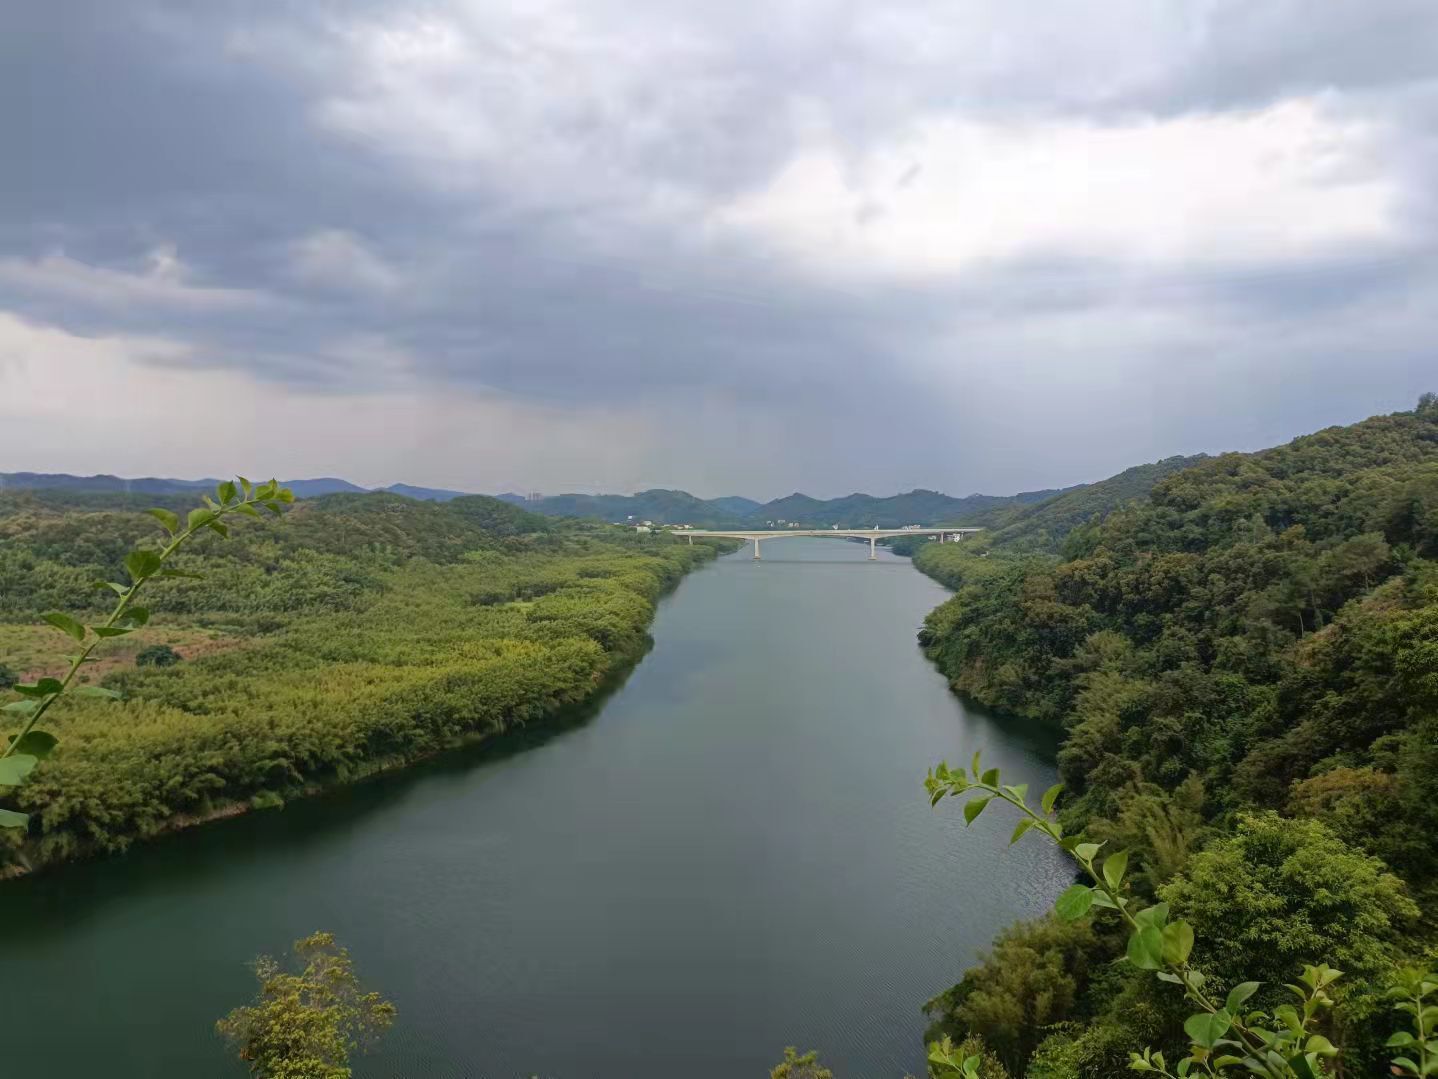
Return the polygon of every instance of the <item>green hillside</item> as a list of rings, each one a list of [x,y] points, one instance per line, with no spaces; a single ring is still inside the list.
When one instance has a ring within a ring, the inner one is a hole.
[[[82,667],[83,679],[123,693],[122,703],[67,696],[44,717],[60,746],[23,786],[5,788],[4,807],[33,814],[28,832],[0,831],[0,863],[37,865],[112,850],[172,828],[303,794],[558,714],[585,701],[643,654],[655,602],[684,572],[714,555],[716,548],[607,526],[557,522],[496,499],[468,495],[441,503],[378,493],[334,495],[297,503],[284,517],[237,521],[229,541],[208,534],[175,558],[176,569],[204,573],[203,579],[156,580],[145,594],[153,616],[132,634],[104,642],[100,662]],[[123,580],[126,552],[155,542],[159,526],[124,497],[51,491],[0,493],[0,687],[63,674],[66,649],[52,626],[37,624],[42,612],[57,610],[92,620],[106,607],[95,581]],[[173,496],[173,510],[195,505],[193,497]]]
[[[1352,1048],[1351,1075],[1378,1073],[1378,988],[1398,960],[1431,954],[1438,899],[1438,617],[1438,403],[1428,394],[1417,409],[1318,432],[1270,450],[1211,458],[1160,478],[1148,497],[1070,531],[1060,556],[1029,552],[1054,545],[1061,523],[1084,518],[1067,495],[1014,520],[986,543],[924,547],[916,564],[957,591],[928,617],[920,640],[957,690],[1003,712],[1063,728],[1060,770],[1069,793],[1065,821],[1130,850],[1145,870],[1141,891],[1180,905],[1198,933],[1197,965],[1221,977],[1248,970],[1281,982],[1303,961],[1326,957],[1347,971],[1334,1026]],[[1118,1075],[1133,1045],[1183,1043],[1173,1010],[1144,979],[1107,966],[1117,942],[1045,922],[1017,928],[986,962],[931,1005],[938,1026],[1013,1047],[1020,1066],[1041,1042],[1035,1061],[1066,1060],[1073,1070],[1028,1074]],[[1065,992],[1041,1020],[1002,1020],[995,999],[1038,989],[999,965],[1018,948]],[[1273,1005],[1281,990],[1265,987],[1255,999]],[[1033,527],[1047,507],[1059,507],[1051,523]]]
[[[657,524],[688,524],[705,527],[737,527],[742,520],[734,514],[683,491],[660,489],[651,489],[632,495],[599,495],[565,494],[548,496],[527,505],[532,510],[549,516],[587,518],[616,523],[647,520]]]
[[[1069,489],[1038,502],[994,507],[966,519],[965,523],[982,526],[990,530],[984,538],[989,544],[1019,550],[1058,551],[1069,533],[1080,526],[1105,515],[1130,501],[1147,497],[1156,483],[1164,477],[1205,460],[1206,454],[1187,457],[1175,456],[1150,464],[1135,466],[1105,480]]]

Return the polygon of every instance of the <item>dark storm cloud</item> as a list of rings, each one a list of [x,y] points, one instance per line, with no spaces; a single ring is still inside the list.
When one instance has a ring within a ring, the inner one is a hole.
[[[641,403],[683,437],[687,416],[706,409],[703,434],[721,440],[763,415],[768,447],[811,470],[794,480],[823,494],[860,485],[1011,489],[1091,479],[1142,458],[1280,438],[1349,411],[1400,405],[1421,386],[1434,321],[1412,305],[1434,286],[1438,11],[1426,2],[1120,5],[1019,13],[1012,4],[498,4],[20,2],[0,39],[0,310],[83,336],[177,341],[161,358],[175,369],[247,372],[269,384],[334,395],[453,387],[516,403],[579,410]],[[1158,257],[1070,234],[1064,221],[1022,243],[1001,234],[962,259],[894,210],[943,167],[900,150],[919,131],[930,154],[952,125],[977,125],[975,166],[948,164],[958,185],[1023,124],[1060,147],[1070,131],[1147,133],[1147,126],[1195,116],[1240,145],[1254,112],[1303,99],[1274,123],[1326,125],[1292,145],[1347,139],[1315,189],[1354,173],[1373,182],[1335,210],[1334,240],[1263,233],[1249,250],[1191,258],[1184,228]],[[889,180],[832,213],[833,245],[787,232],[823,191],[774,217],[765,201],[789,170],[823,150],[857,191],[877,167]],[[714,482],[767,495],[788,479],[747,458]],[[680,436],[666,481],[681,485],[707,451]],[[1399,230],[1369,224],[1364,206],[1384,201]]]

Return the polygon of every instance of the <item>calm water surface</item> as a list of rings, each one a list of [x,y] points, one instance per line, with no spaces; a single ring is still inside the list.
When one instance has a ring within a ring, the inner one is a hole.
[[[515,755],[473,753],[274,812],[216,824],[131,853],[0,887],[0,919],[25,928],[7,939],[1,970],[8,1016],[4,1074],[42,1079],[200,1079],[244,1075],[213,1036],[213,1020],[254,992],[246,962],[321,927],[335,932],[353,951],[362,975],[396,1002],[401,1017],[379,1052],[358,1065],[363,1079],[545,1076],[566,1079],[761,1079],[787,1043],[819,1048],[842,1079],[896,1077],[922,1069],[922,1001],[954,982],[1000,927],[1041,910],[1065,883],[1064,865],[1036,842],[1007,847],[1012,820],[985,817],[966,832],[956,802],[930,811],[920,785],[925,767],[942,757],[965,760],[974,748],[1038,790],[1053,780],[1052,747],[1022,728],[963,708],[918,650],[913,634],[944,591],[894,555],[869,564],[867,545],[796,537],[766,544],[761,564],[740,551],[691,576],[659,608],[652,652],[592,719]]]

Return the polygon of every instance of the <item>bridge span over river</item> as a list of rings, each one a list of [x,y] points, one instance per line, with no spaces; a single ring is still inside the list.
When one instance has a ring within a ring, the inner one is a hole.
[[[947,539],[962,540],[969,535],[983,530],[976,527],[962,528],[948,527],[943,528],[860,529],[791,529],[759,531],[734,531],[689,529],[675,530],[674,534],[689,535],[691,545],[694,538],[730,538],[753,542],[753,559],[759,560],[761,556],[760,545],[762,541],[791,537],[837,537],[869,540],[871,561],[876,559],[877,540],[905,536],[937,536],[940,543]]]

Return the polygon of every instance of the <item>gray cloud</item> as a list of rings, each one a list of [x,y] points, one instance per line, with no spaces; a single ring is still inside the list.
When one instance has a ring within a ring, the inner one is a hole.
[[[0,306],[15,341],[0,340],[0,384],[50,331],[104,343],[73,370],[123,357],[201,395],[207,379],[249,379],[265,394],[301,395],[325,438],[274,436],[278,471],[370,469],[354,478],[490,487],[673,485],[759,495],[933,486],[960,493],[1074,483],[1168,453],[1256,446],[1374,410],[1404,406],[1431,381],[1438,155],[1438,10],[1421,1],[1062,5],[814,2],[783,5],[601,0],[529,6],[464,3],[106,3],[101,0],[20,0],[0,44]],[[459,429],[474,408],[466,460],[455,460],[454,441],[411,431],[391,476],[369,446],[377,432],[345,427],[344,401],[432,399]],[[54,467],[43,431],[15,422],[0,428],[0,451],[13,468]],[[109,470],[102,417],[64,437]],[[137,469],[179,471],[159,441],[135,451]],[[225,431],[204,450],[224,457]]]

